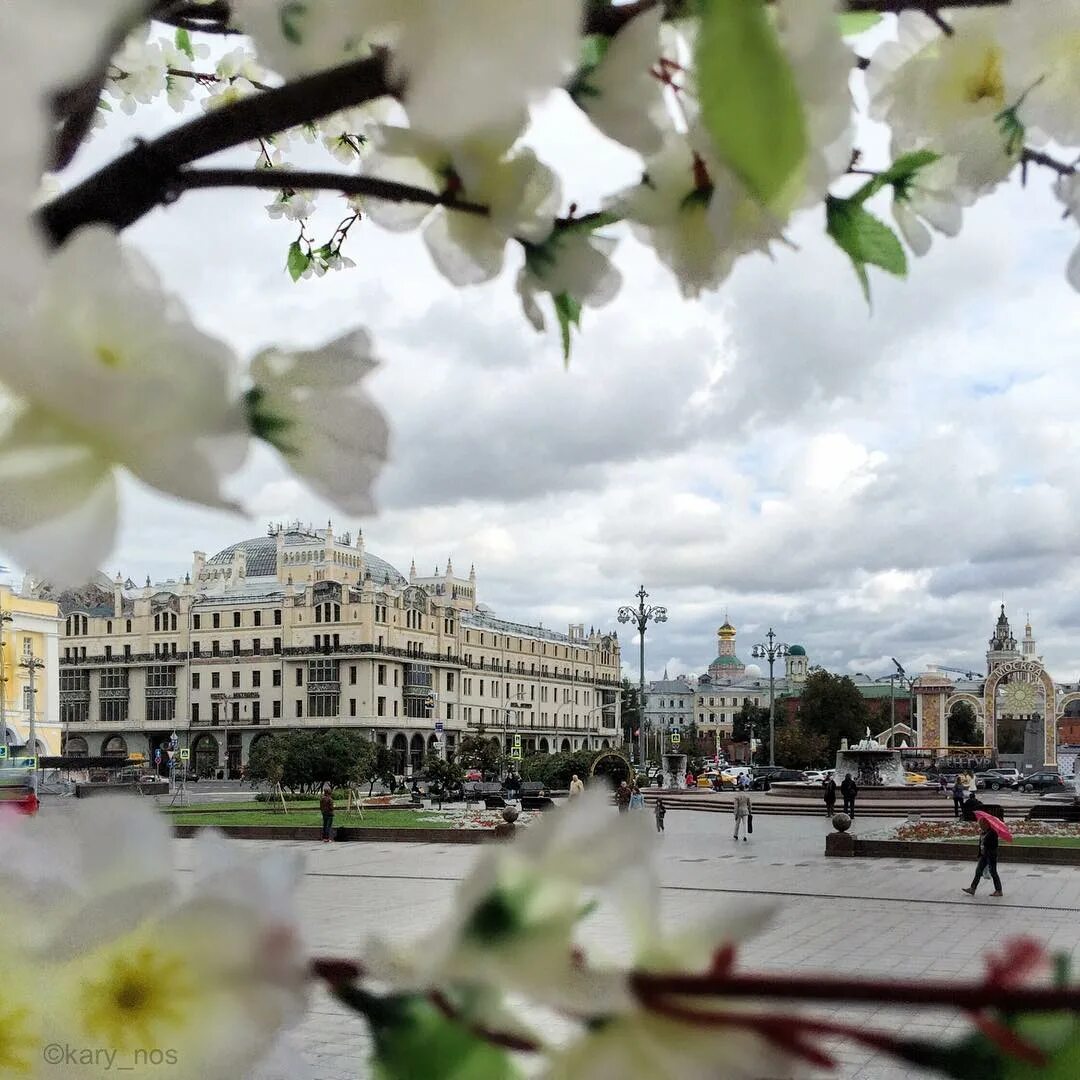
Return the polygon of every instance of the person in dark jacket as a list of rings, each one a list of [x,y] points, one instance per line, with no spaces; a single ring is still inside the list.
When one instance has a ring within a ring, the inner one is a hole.
[[[837,785],[834,778],[830,774],[823,783],[823,790],[826,815],[831,818],[834,815],[837,789]]]
[[[998,836],[985,820],[980,817],[979,822],[980,829],[979,856],[974,877],[971,886],[961,890],[966,894],[974,896],[984,871],[988,870],[996,890],[990,896],[999,897],[1003,895],[1002,887],[997,868],[997,860],[999,844]]]
[[[320,801],[320,809],[322,816],[322,839],[325,844],[331,842],[334,813],[334,801],[331,788],[327,785],[323,789]]]
[[[619,813],[625,813],[629,810],[631,795],[631,791],[628,784],[625,780],[620,782],[618,789],[616,791],[616,802]]]
[[[966,793],[966,789],[961,774],[957,774],[952,789],[952,793],[954,805],[954,816],[958,819],[962,818],[963,812],[963,805]]]
[[[844,780],[840,786],[844,804],[844,812],[853,818],[855,813],[855,801],[858,791],[858,787],[850,773],[847,773]]]

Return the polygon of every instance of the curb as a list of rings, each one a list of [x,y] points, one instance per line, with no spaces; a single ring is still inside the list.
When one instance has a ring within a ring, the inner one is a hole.
[[[335,842],[367,842],[371,841],[417,843],[478,844],[503,839],[492,829],[373,828],[346,826],[334,829]],[[302,840],[321,842],[321,826],[244,826],[240,825],[208,826],[192,824],[172,825],[173,836],[177,838],[192,838],[205,829],[216,829],[231,838],[265,840]]]
[[[976,845],[971,843],[922,841],[899,841],[864,839],[854,836],[852,845],[829,844],[829,837],[826,838],[826,855],[840,857],[889,858],[973,862],[977,853]],[[1080,866],[1080,848],[1017,846],[1002,844],[999,848],[998,861],[1005,863],[1033,863]],[[852,850],[837,850],[848,846]]]

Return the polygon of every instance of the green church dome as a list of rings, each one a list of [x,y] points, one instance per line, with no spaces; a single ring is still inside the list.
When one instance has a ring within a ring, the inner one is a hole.
[[[788,651],[788,655],[793,656],[806,656],[806,649],[802,646],[797,644],[789,647]]]

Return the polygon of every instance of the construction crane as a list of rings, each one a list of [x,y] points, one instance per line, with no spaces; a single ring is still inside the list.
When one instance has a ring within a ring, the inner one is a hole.
[[[974,680],[984,679],[986,675],[968,670],[950,667],[938,664],[937,666],[938,670],[959,674],[969,679]]]

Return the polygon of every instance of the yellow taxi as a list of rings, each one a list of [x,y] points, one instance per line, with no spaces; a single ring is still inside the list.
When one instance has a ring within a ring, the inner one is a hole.
[[[910,784],[924,784],[928,781],[928,777],[924,774],[908,771],[905,775],[906,782]]]

